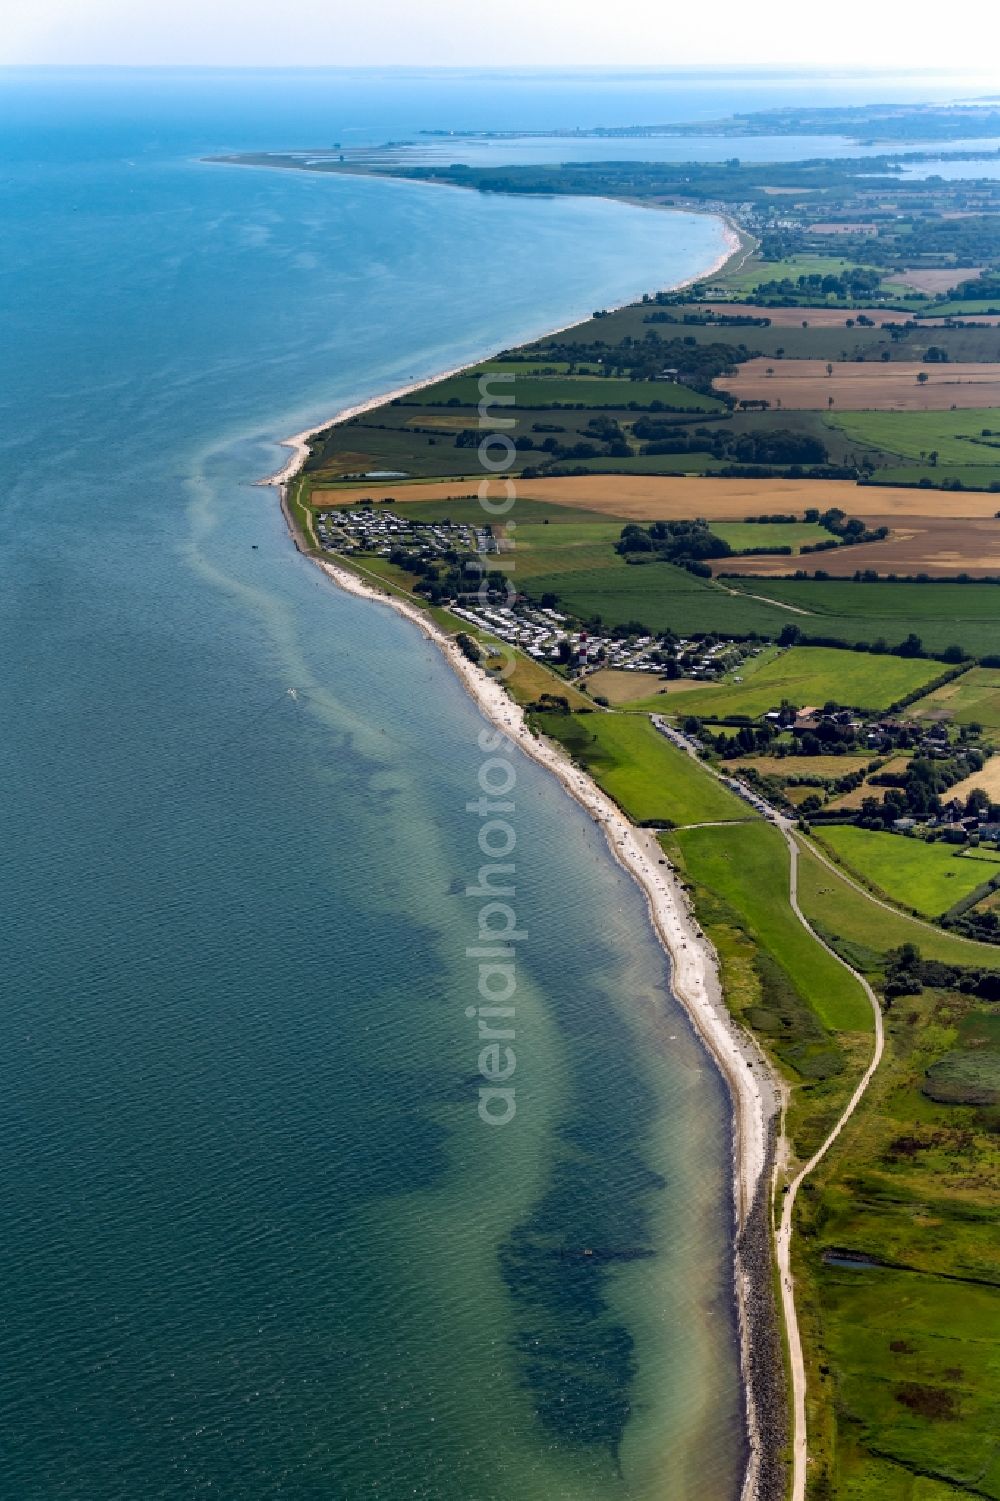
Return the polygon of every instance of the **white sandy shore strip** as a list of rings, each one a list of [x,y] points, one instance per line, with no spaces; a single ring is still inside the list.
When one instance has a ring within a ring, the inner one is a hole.
[[[291,456],[280,470],[259,483],[263,485],[279,487],[290,482],[300,470],[308,457],[310,439],[323,431],[444,380],[461,374],[498,355],[505,346],[498,346],[474,361],[419,378],[353,406],[340,410],[331,417],[280,442],[279,446],[292,449]],[[664,290],[675,291],[715,275],[743,246],[742,238],[732,222],[722,216],[715,216],[721,219],[726,247],[711,267]],[[585,316],[534,336],[528,343],[555,336],[586,321]],[[638,299],[634,297],[615,305],[609,312],[630,306]]]

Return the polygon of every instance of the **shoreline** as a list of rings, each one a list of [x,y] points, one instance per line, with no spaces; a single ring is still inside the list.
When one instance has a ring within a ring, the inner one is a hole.
[[[343,591],[397,611],[437,647],[485,718],[531,759],[555,776],[563,788],[601,829],[613,858],[641,889],[654,934],[669,961],[669,986],[726,1084],[731,1116],[731,1185],[734,1225],[732,1268],[748,1453],[739,1492],[740,1501],[780,1501],[785,1491],[781,1454],[786,1432],[782,1346],[772,1282],[772,1236],[770,1222],[770,1181],[781,1114],[781,1088],[752,1036],[738,1027],[724,1001],[716,952],[697,921],[690,898],[651,831],[634,826],[615,802],[559,747],[530,731],[524,712],[499,680],[465,657],[453,639],[415,603],[368,583],[342,562],[317,556],[300,530],[289,505],[289,486],[308,460],[310,437],[403,395],[470,368],[469,362],[342,409],[334,416],[281,442],[293,451],[282,469],[257,484],[278,489],[281,510],[296,548]],[[752,253],[753,245],[728,217],[719,214],[727,249],[709,268],[666,290],[675,291],[719,273],[729,262]],[[534,337],[543,338],[576,326],[577,319]]]
[[[320,433],[407,395],[463,373],[476,365],[497,357],[509,344],[490,349],[469,362],[415,378],[399,386],[348,407],[341,408],[331,416],[287,438],[278,441],[278,446],[291,449],[292,453],[280,470],[256,482],[261,487],[283,487],[294,479],[309,457],[309,440]],[[712,210],[702,216],[716,218],[722,225],[726,249],[707,270],[659,290],[675,292],[718,274],[738,256],[748,257],[755,246],[727,215]],[[547,329],[533,336],[530,342],[553,337],[579,325],[588,315]],[[667,212],[696,212],[687,210],[673,210],[662,205],[638,205],[629,200],[610,200]],[[606,311],[613,312],[632,305],[637,299],[633,297],[610,306]]]
[[[752,1037],[737,1027],[723,999],[716,952],[697,921],[687,893],[652,832],[632,824],[615,802],[556,745],[530,731],[523,711],[498,680],[465,657],[453,639],[420,608],[401,597],[376,589],[340,563],[306,554],[331,581],[346,592],[393,609],[416,626],[440,651],[485,718],[504,733],[509,741],[554,776],[603,833],[611,855],[642,890],[653,931],[670,964],[669,986],[726,1084],[730,1102],[732,1130],[731,1164],[734,1223],[733,1273],[749,1453],[739,1501],[778,1501],[784,1487],[770,1476],[777,1457],[785,1411],[771,1413],[774,1392],[781,1392],[780,1351],[770,1276],[769,1185],[781,1099],[770,1070]]]

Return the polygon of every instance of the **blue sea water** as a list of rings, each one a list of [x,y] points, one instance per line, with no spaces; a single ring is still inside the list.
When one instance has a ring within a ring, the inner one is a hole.
[[[205,166],[207,152],[300,144],[350,127],[374,140],[449,113],[518,125],[522,97],[483,77],[449,95],[428,78],[227,76],[39,73],[0,79],[0,276],[6,371],[0,398],[0,982],[3,1235],[0,1239],[0,1489],[20,1501],[403,1497],[439,1501],[594,1501],[736,1495],[744,1442],[729,1279],[728,1113],[722,1086],[678,1010],[641,901],[586,818],[536,766],[515,755],[516,906],[527,932],[518,963],[518,1117],[498,1131],[475,1115],[474,906],[461,894],[480,864],[475,816],[482,719],[430,645],[392,613],[341,594],[291,548],[272,492],[252,484],[281,461],[276,439],[376,391],[697,270],[718,253],[716,222],[593,201],[517,203],[401,184]],[[619,80],[606,108],[625,112],[630,89]]]

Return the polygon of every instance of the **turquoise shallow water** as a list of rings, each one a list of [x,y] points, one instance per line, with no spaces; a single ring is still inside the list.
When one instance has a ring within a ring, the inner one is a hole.
[[[0,845],[3,1233],[0,1243],[0,1474],[18,1501],[371,1496],[432,1501],[602,1501],[734,1494],[743,1444],[729,1285],[728,1130],[724,1092],[676,1006],[638,894],[613,864],[591,823],[536,766],[515,755],[516,907],[527,933],[518,967],[518,1117],[502,1131],[481,1126],[475,1112],[477,1040],[464,1008],[475,1000],[475,906],[459,893],[475,873],[479,715],[430,645],[392,613],[343,596],[289,546],[273,493],[251,484],[280,460],[273,440],[344,403],[699,268],[717,253],[717,225],[594,202],[517,204],[406,186],[207,168],[197,155],[266,133],[249,83],[225,140],[208,82],[201,117],[167,97],[91,96],[44,82],[5,102],[0,267],[8,355],[0,455]]]

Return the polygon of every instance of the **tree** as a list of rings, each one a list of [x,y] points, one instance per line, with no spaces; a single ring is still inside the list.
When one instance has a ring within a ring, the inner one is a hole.
[[[906,639],[896,650],[896,654],[902,657],[918,657],[922,655],[922,642],[920,637],[911,632]]]
[[[917,383],[922,385],[927,383],[929,379],[929,374],[925,371],[920,371],[916,377]]]

